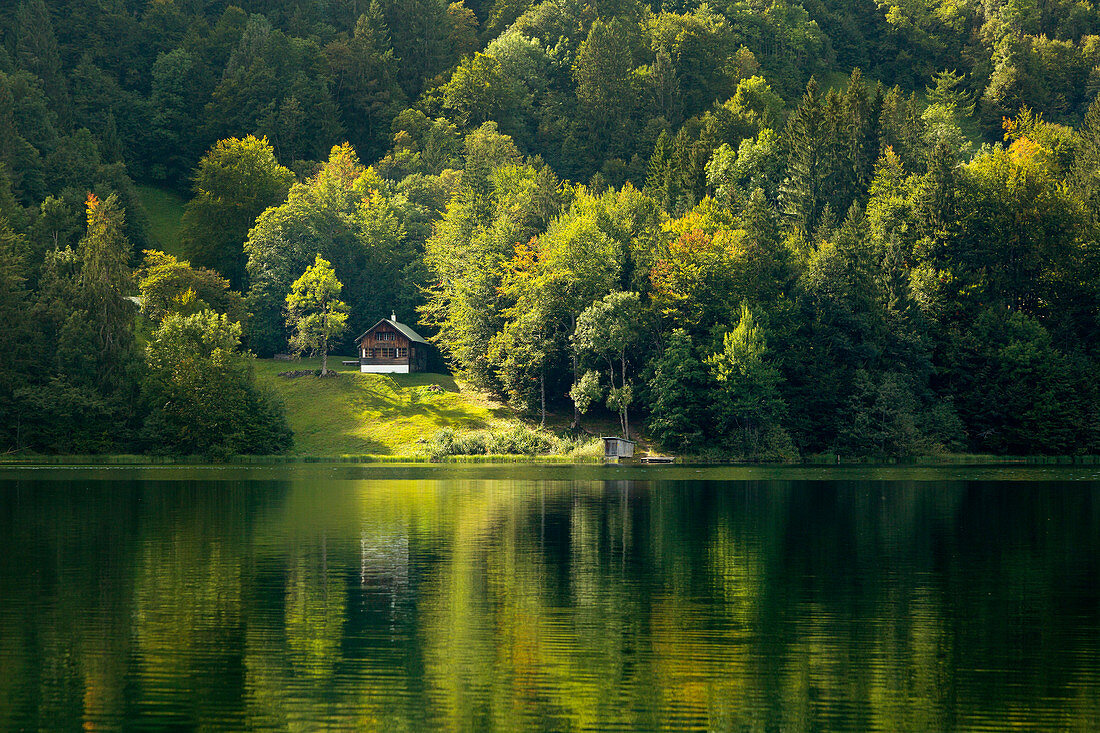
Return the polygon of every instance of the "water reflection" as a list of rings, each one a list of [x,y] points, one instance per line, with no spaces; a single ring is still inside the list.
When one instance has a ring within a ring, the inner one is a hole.
[[[1098,729],[1100,723],[1100,483],[1093,481],[944,481],[862,478],[822,481],[784,472],[742,480],[662,480],[660,472],[625,480],[526,468],[484,479],[469,470],[455,475],[318,470],[144,475],[123,471],[0,480],[0,729],[110,729],[415,730],[905,730]]]

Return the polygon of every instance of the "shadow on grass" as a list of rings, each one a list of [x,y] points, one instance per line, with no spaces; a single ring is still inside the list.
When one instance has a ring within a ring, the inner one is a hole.
[[[452,375],[433,373],[414,373],[412,374],[393,374],[379,375],[396,393],[411,388],[435,385],[450,393],[459,393],[462,391]]]

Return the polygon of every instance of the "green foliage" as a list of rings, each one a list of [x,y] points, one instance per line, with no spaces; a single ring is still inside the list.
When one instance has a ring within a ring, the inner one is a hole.
[[[435,459],[456,455],[528,455],[567,454],[578,447],[574,441],[563,439],[545,430],[531,428],[521,424],[514,424],[495,430],[485,430],[462,432],[449,428],[442,428],[429,439],[426,450],[429,456]]]
[[[250,288],[246,298],[253,316],[249,328],[250,347],[262,355],[285,351],[288,342],[283,311],[286,295],[295,279],[320,255],[331,263],[338,279],[345,284],[352,332],[358,334],[391,312],[410,313],[420,303],[421,264],[425,222],[437,197],[431,190],[403,190],[380,178],[370,169],[363,169],[350,145],[336,146],[320,171],[307,182],[294,185],[285,203],[261,213],[246,242]]]
[[[347,328],[347,305],[338,299],[343,286],[337,279],[331,265],[318,254],[314,263],[292,284],[291,291],[286,297],[287,323],[292,329],[291,345],[299,355],[308,350],[311,354],[320,353],[322,361],[320,376],[326,376],[329,348]]]
[[[959,184],[960,230],[955,244],[959,275],[978,288],[984,303],[1002,303],[1053,324],[1048,308],[1070,293],[1072,300],[1081,297],[1075,274],[1089,272],[1082,257],[1090,246],[1083,241],[1085,215],[1079,200],[1061,186],[1049,162],[1049,153],[1027,138],[1021,138],[1008,149],[977,156],[966,168]]]
[[[208,309],[228,317],[239,324],[248,320],[242,296],[231,289],[229,282],[214,271],[202,268],[193,269],[188,262],[178,260],[170,255],[154,250],[146,250],[142,266],[138,273],[138,288],[141,294],[141,313],[154,321],[159,322],[169,313],[189,315]]]
[[[569,395],[580,415],[587,413],[591,406],[602,398],[603,390],[598,372],[589,370],[585,372],[581,378],[570,388]]]
[[[966,331],[954,335],[947,357],[948,372],[947,387],[957,398],[959,414],[967,428],[974,446],[999,453],[1020,454],[1075,454],[1095,451],[1099,438],[1095,416],[1097,397],[1096,367],[1078,355],[1064,353],[1055,347],[1047,330],[1031,316],[1002,307],[993,307],[983,311]]]
[[[609,21],[597,20],[593,23],[587,37],[578,50],[573,67],[578,105],[589,144],[599,158],[611,157],[623,149],[622,143],[628,139],[637,94],[632,75],[640,49],[639,29],[626,18],[619,17]]]
[[[338,105],[342,122],[351,142],[361,156],[369,160],[376,159],[385,150],[390,123],[403,106],[406,97],[398,82],[400,66],[391,44],[389,32],[378,3],[372,2],[366,12],[358,18],[351,38],[338,38],[327,45],[324,51],[334,75],[334,100]]]
[[[462,16],[449,14],[446,0],[382,0],[379,4],[381,17],[390,33],[394,54],[398,62],[397,71],[398,81],[408,97],[413,100],[423,91],[427,82],[454,64],[466,50],[463,35],[455,25]]]
[[[25,286],[24,265],[18,253],[22,243],[21,239],[12,229],[7,219],[0,214],[0,318],[6,327],[0,332],[0,408],[8,415],[15,413],[15,392],[26,383],[31,362],[28,344],[31,334],[29,295]],[[10,446],[19,444],[18,427],[9,420],[0,430],[0,445]]]
[[[930,105],[940,105],[964,116],[971,116],[974,111],[974,96],[961,87],[964,78],[954,70],[944,70],[934,75],[935,86],[925,88]]]
[[[485,127],[467,140],[468,168],[426,248],[425,258],[433,283],[421,313],[428,324],[439,330],[434,340],[449,359],[479,387],[493,389],[498,387],[488,348],[495,335],[502,331],[504,310],[513,305],[511,291],[503,286],[518,243],[526,243],[547,224],[557,209],[557,179],[529,166],[514,165],[516,154],[510,139]]]
[[[214,89],[206,113],[212,137],[219,139],[247,133],[264,136],[269,140],[277,156],[285,160],[316,159],[337,140],[342,131],[337,108],[332,98],[332,72],[321,50],[313,40],[289,36],[258,14],[249,19],[217,85]]]
[[[407,175],[419,173],[438,175],[448,168],[459,167],[462,141],[456,126],[444,118],[431,119],[420,110],[407,109],[397,115],[392,121],[393,149],[378,164],[379,172],[386,177],[397,180]]]
[[[785,430],[798,450],[893,454],[971,448],[996,451],[1034,450],[1091,450],[1097,419],[1089,386],[1100,354],[1100,105],[1099,15],[1093,0],[954,4],[933,0],[883,0],[873,5],[727,2],[649,6],[636,2],[377,0],[367,3],[109,3],[96,6],[28,0],[0,14],[0,298],[11,332],[0,370],[6,445],[37,450],[111,450],[130,445],[147,416],[135,397],[147,371],[135,348],[161,320],[215,310],[242,324],[250,347],[264,355],[287,350],[286,295],[319,255],[344,287],[349,336],[392,312],[416,313],[455,371],[531,414],[566,406],[588,371],[601,374],[598,401],[619,412],[624,433],[628,408],[640,407],[665,444],[716,455],[788,455]],[[615,347],[606,300],[636,292],[637,340]],[[752,339],[727,346],[725,325],[742,322],[745,303],[772,350],[750,359]],[[691,400],[663,403],[661,393],[699,393],[732,409],[695,420]],[[147,192],[185,188],[192,169],[195,194],[176,233],[177,206]],[[773,395],[790,407],[750,416],[744,394]],[[983,408],[978,371],[1013,414]],[[1009,388],[1031,379],[1044,400],[1035,406]],[[174,255],[151,255],[135,282],[129,269],[151,248]],[[642,368],[664,386],[657,391],[637,389]],[[147,318],[135,322],[131,299],[140,293]],[[965,346],[976,328],[989,343],[981,350]],[[712,355],[701,382],[695,361]],[[69,433],[50,425],[73,414]]]
[[[152,178],[162,184],[183,190],[189,173],[201,151],[200,144],[191,121],[199,118],[203,102],[203,85],[199,76],[202,72],[189,52],[178,48],[158,56],[153,66],[150,102],[153,109],[151,138],[154,148],[151,170]]]
[[[888,372],[873,374],[858,369],[854,374],[852,394],[845,412],[846,423],[839,432],[837,450],[846,454],[885,456],[926,455],[957,450],[965,444],[963,426],[950,403],[940,403],[926,411],[912,383],[912,375],[904,372]]]
[[[722,447],[741,457],[763,457],[773,459],[790,457],[795,449],[781,422],[787,408],[779,392],[781,374],[767,359],[765,339],[748,306],[742,305],[739,322],[736,328],[724,336],[722,350],[706,358],[706,365],[716,386],[711,396],[718,436],[722,436]]]
[[[582,357],[605,362],[609,383],[607,406],[613,411],[619,413],[623,438],[630,438],[628,409],[633,399],[633,392],[627,376],[628,352],[642,338],[643,316],[639,295],[635,292],[616,291],[595,302],[580,314],[572,339],[574,348]],[[585,390],[583,378],[578,385],[578,390]],[[588,387],[584,395],[590,394],[592,390]],[[619,369],[616,382],[616,365]]]
[[[15,57],[20,66],[42,80],[44,90],[64,123],[68,122],[71,113],[67,82],[62,71],[62,61],[49,8],[43,0],[30,0],[20,4],[15,16],[17,31],[15,47]]]
[[[188,204],[183,216],[182,247],[189,259],[200,266],[215,269],[229,279],[235,288],[242,289],[246,282],[244,242],[257,217],[265,210],[283,203],[294,180],[294,174],[276,161],[273,150],[266,140],[249,136],[243,139],[231,138],[219,142],[200,160],[194,179],[194,196]]]
[[[493,338],[490,353],[493,360],[499,364],[497,372],[504,390],[514,402],[531,412],[538,404],[544,422],[547,394],[547,381],[551,376],[555,362],[560,359],[563,346],[562,334],[553,328],[553,319],[546,311],[547,304],[540,301],[538,292],[528,288],[513,310],[506,313],[509,318],[500,334]],[[521,287],[528,283],[512,283],[513,287]]]
[[[736,317],[742,301],[772,302],[789,288],[792,275],[789,266],[790,253],[779,241],[775,214],[758,189],[751,196],[742,219],[733,226],[715,220],[710,211],[701,205],[696,211],[671,224],[678,230],[688,230],[663,248],[650,273],[654,304],[666,323],[697,334],[717,323],[728,322]]]
[[[661,355],[652,362],[652,376],[647,382],[648,404],[650,416],[647,422],[648,433],[660,444],[670,449],[697,454],[705,446],[707,426],[709,422],[710,408],[707,397],[713,386],[702,362],[698,359],[690,337],[683,329],[675,329],[667,336],[667,345]]]
[[[829,145],[833,141],[826,130],[827,116],[815,80],[811,79],[802,100],[790,119],[787,129],[788,163],[788,178],[784,181],[782,191],[785,213],[791,221],[795,230],[805,235],[811,233],[819,222],[826,200],[825,182],[830,173],[832,151]]]
[[[37,287],[32,304],[20,314],[9,314],[17,342],[7,357],[21,366],[9,383],[12,428],[8,434],[10,448],[43,452],[104,452],[129,448],[138,418],[136,401],[138,366],[134,345],[134,305],[128,298],[134,288],[128,261],[131,246],[124,233],[125,219],[117,197],[112,195],[103,202],[91,195],[87,202],[87,230],[76,251],[68,247],[47,252],[37,275]],[[7,266],[6,299],[19,298],[18,280],[11,279],[11,264]]]
[[[44,383],[32,384],[18,389],[13,397],[16,404],[13,448],[42,453],[73,454],[90,454],[116,452],[129,445],[120,437],[119,412],[101,392],[91,387],[76,383],[65,377],[55,376]]]
[[[506,76],[500,62],[492,55],[478,53],[459,64],[444,90],[444,108],[453,113],[456,121],[463,125],[480,125],[490,120],[507,119],[514,109],[519,91],[514,88],[514,80]]]
[[[131,247],[124,233],[124,213],[116,196],[112,195],[102,202],[90,194],[87,204],[87,232],[77,249],[81,270],[76,282],[87,331],[85,345],[92,358],[88,360],[97,384],[120,389],[126,380],[125,372],[132,354],[133,338],[132,329],[135,307],[127,298],[133,290],[132,272],[128,265]],[[69,330],[75,331],[76,322],[69,322]]]
[[[145,359],[147,370],[142,396],[150,411],[144,427],[145,438],[153,451],[185,455],[201,454],[216,457],[225,457],[237,454],[270,454],[283,452],[291,446],[292,437],[281,407],[273,395],[256,387],[249,361],[238,352],[241,327],[226,316],[206,310],[191,315],[167,314],[156,330],[146,349]]]
[[[715,151],[706,167],[707,182],[721,204],[730,208],[736,207],[755,190],[759,189],[769,201],[774,201],[777,197],[782,169],[782,163],[779,157],[779,143],[777,134],[768,128],[763,128],[756,139],[743,139],[736,151],[727,144],[723,144]]]

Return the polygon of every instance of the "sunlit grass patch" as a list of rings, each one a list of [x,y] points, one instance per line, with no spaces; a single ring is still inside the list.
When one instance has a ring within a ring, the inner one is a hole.
[[[294,361],[256,360],[256,375],[261,384],[275,388],[285,404],[287,417],[295,436],[294,455],[411,455],[425,453],[424,442],[445,426],[459,431],[501,429],[516,420],[511,410],[458,383],[451,376],[439,374],[361,374],[356,367],[341,367],[342,356],[329,356],[329,368],[337,371],[339,376],[327,378],[310,376],[287,378],[277,376],[279,372],[321,368],[319,358]]]

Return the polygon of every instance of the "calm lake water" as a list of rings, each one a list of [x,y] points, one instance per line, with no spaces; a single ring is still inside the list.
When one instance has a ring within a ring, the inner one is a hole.
[[[9,469],[0,473],[0,730],[660,730],[773,731],[1100,730],[1100,468],[665,468],[489,466],[352,467],[308,466],[259,468]]]

